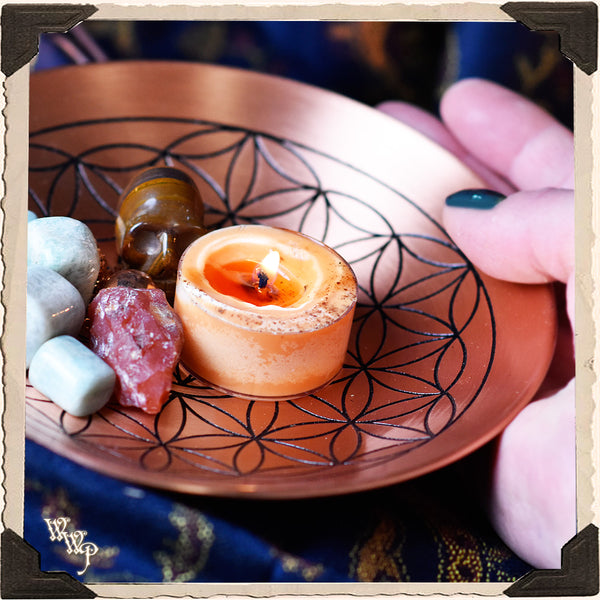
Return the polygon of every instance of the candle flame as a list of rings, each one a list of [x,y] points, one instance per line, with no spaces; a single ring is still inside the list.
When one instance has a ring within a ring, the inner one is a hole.
[[[279,253],[275,250],[271,250],[260,263],[260,269],[267,277],[270,281],[276,277],[278,271],[280,259]]]

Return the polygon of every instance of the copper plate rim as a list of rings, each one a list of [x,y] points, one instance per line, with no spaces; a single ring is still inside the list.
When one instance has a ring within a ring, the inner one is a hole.
[[[338,496],[369,491],[374,489],[402,483],[451,465],[484,446],[499,435],[514,418],[531,400],[531,394],[524,395],[511,414],[499,422],[484,435],[454,451],[446,457],[426,462],[420,466],[397,473],[390,467],[391,474],[378,478],[376,483],[370,480],[357,484],[345,478],[340,480],[340,486],[311,486],[301,485],[301,491],[295,486],[291,486],[289,480],[285,480],[279,485],[270,480],[268,486],[261,487],[259,483],[248,483],[230,478],[219,480],[218,485],[210,482],[204,483],[199,479],[169,475],[168,487],[152,481],[155,479],[160,480],[161,474],[142,471],[138,468],[121,463],[108,463],[98,458],[97,453],[91,453],[80,444],[54,430],[50,433],[52,438],[61,442],[58,448],[49,448],[59,455],[107,476],[129,483],[191,495],[231,498],[288,500]],[[48,432],[36,418],[28,418],[26,422],[26,436],[33,441],[48,448]],[[27,402],[26,413],[28,417],[34,414],[32,406]],[[359,465],[351,468],[363,470],[364,466]]]

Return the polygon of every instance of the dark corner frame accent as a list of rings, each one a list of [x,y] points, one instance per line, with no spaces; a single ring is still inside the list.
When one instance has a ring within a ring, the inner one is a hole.
[[[0,69],[7,78],[35,57],[39,49],[39,34],[46,32],[65,32],[90,16],[98,10],[94,5],[59,4],[7,4],[2,7],[1,18],[1,54]]]
[[[593,596],[598,594],[600,585],[598,528],[591,523],[563,546],[561,553],[561,569],[534,570],[529,572],[504,591],[504,594],[510,597],[540,597]]]
[[[0,589],[1,597],[6,599],[57,598],[74,599],[95,598],[96,594],[66,572],[40,572],[40,555],[36,550],[12,530],[6,529],[1,535],[2,552],[0,562],[2,575]]]
[[[598,9],[595,2],[508,2],[499,7],[507,14],[531,30],[538,31],[556,31],[559,36],[559,45],[561,53],[570,60],[586,74],[590,75],[597,70],[598,16]]]

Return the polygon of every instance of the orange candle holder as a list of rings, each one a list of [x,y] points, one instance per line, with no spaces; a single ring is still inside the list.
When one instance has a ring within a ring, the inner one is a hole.
[[[357,282],[351,267],[336,251],[306,235],[288,230],[259,225],[239,225],[216,230],[194,241],[182,255],[179,265],[174,306],[183,323],[185,340],[181,360],[189,371],[213,387],[231,395],[254,400],[282,400],[300,397],[317,390],[332,380],[342,367],[347,349],[357,296]]]

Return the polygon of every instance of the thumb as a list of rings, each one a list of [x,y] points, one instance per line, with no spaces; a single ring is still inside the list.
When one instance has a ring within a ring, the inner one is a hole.
[[[490,516],[495,529],[513,551],[536,568],[547,569],[561,567],[560,549],[576,532],[576,460],[574,380],[570,384],[552,397],[530,403],[510,424],[499,439],[489,498]]]
[[[488,190],[467,190],[455,193],[447,198],[443,218],[445,227],[450,236],[471,262],[482,271],[495,278],[516,282],[533,284],[560,281],[567,284],[567,299],[569,315],[572,319],[573,297],[574,257],[574,196],[572,190],[560,189],[545,189],[541,190],[516,192],[506,197]]]

